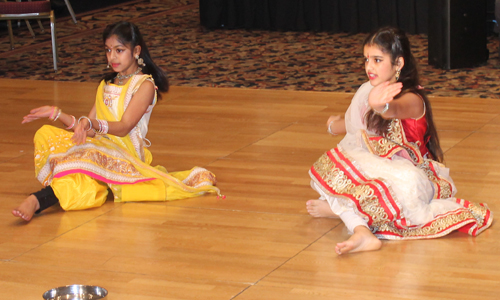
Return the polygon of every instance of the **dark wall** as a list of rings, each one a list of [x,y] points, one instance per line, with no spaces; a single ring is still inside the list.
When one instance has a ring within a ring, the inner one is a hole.
[[[362,32],[369,32],[379,27],[388,25],[400,27],[409,33],[428,33],[428,3],[435,0],[200,0],[200,21],[203,26],[209,29],[216,29],[225,28],[229,29],[238,28],[289,31],[317,31],[357,33]]]

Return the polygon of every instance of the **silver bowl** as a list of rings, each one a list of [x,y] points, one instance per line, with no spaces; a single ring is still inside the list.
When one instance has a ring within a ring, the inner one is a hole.
[[[106,289],[97,286],[81,285],[69,285],[52,289],[47,291],[43,295],[44,300],[90,300],[101,299],[107,296],[108,293]]]

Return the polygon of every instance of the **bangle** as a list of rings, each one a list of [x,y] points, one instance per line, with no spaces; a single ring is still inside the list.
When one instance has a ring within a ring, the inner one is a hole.
[[[107,121],[106,120],[102,120],[103,125],[103,129],[101,134],[107,134],[109,129],[109,125]]]
[[[99,125],[99,129],[97,130],[93,129],[96,134],[99,134],[104,135],[108,133],[109,126],[107,121],[105,120],[96,119]]]
[[[380,112],[379,112],[374,109],[373,109],[375,113],[379,114],[380,115],[381,115],[388,111],[389,107],[389,103],[385,103],[385,105],[382,111]]]
[[[60,116],[62,112],[61,108],[60,110],[59,108],[57,114],[55,117],[52,121],[55,122]]]
[[[70,125],[67,127],[65,128],[68,130],[72,129],[75,125],[76,121],[76,120],[75,116],[71,115],[72,119],[72,121],[71,125]]]
[[[78,120],[78,125],[82,119],[87,119],[89,123],[90,126],[88,130],[86,130],[87,132],[93,129],[93,125],[91,119],[86,116],[81,116]]]
[[[54,121],[55,115],[56,117],[56,112],[57,108],[56,106],[52,106],[52,110],[49,117],[48,116],[49,120]]]
[[[332,132],[331,129],[331,124],[335,121],[331,121],[328,125],[327,133],[328,132],[330,134],[336,136],[334,135],[339,135],[337,134]]]

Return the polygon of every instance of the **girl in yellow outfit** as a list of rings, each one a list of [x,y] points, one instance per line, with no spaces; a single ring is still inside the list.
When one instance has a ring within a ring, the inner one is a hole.
[[[165,93],[168,89],[168,82],[164,73],[152,60],[139,30],[133,23],[121,22],[106,27],[103,36],[108,64],[114,71],[105,76],[98,87],[95,103],[89,114],[78,119],[53,106],[45,106],[33,109],[23,120],[22,124],[42,118],[48,118],[53,121],[59,120],[66,126],[66,130],[47,125],[42,126],[35,135],[35,171],[37,179],[46,187],[42,190],[31,195],[12,211],[13,215],[28,221],[37,213],[57,203],[65,210],[78,210],[101,206],[106,201],[109,189],[113,193],[115,201],[163,201],[194,197],[209,192],[218,194],[219,190],[215,186],[215,176],[205,169],[196,167],[188,171],[169,173],[161,166],[151,167],[152,156],[148,148],[149,142],[146,138],[150,116],[157,100],[157,89]]]

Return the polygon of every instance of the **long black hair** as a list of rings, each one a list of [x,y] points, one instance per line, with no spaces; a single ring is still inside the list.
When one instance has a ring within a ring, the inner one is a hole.
[[[443,162],[443,152],[440,146],[439,140],[436,128],[434,123],[431,105],[428,99],[420,85],[417,62],[412,53],[409,41],[404,31],[400,29],[391,27],[383,27],[371,33],[364,41],[363,46],[377,45],[382,52],[390,55],[392,64],[396,66],[396,61],[401,56],[404,60],[404,65],[401,71],[398,81],[403,83],[402,91],[394,98],[396,99],[409,92],[419,95],[423,100],[425,104],[425,116],[427,123],[427,129],[424,138],[424,142],[428,141],[426,145],[433,159]],[[391,121],[383,118],[373,110],[369,110],[365,116],[368,127],[379,134],[384,135],[387,133]]]
[[[139,30],[135,24],[126,21],[122,21],[117,23],[109,25],[106,27],[103,33],[103,43],[105,44],[107,39],[114,35],[123,45],[128,46],[132,50],[138,45],[142,48],[139,57],[143,59],[145,66],[142,66],[142,72],[145,74],[151,74],[157,87],[160,92],[167,92],[169,88],[168,80],[164,71],[154,63],[150,56],[149,51]],[[106,74],[102,79],[109,81],[113,80],[117,75],[116,71],[108,74]],[[161,99],[161,93],[158,93],[158,99]]]

